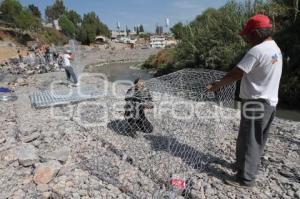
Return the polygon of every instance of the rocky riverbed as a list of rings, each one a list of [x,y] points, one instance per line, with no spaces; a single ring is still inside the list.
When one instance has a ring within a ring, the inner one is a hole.
[[[78,46],[75,52],[76,60],[72,63],[76,73],[81,73],[85,69],[89,70],[91,68],[99,67],[102,65],[110,63],[125,63],[132,62],[136,63],[145,61],[149,56],[154,54],[158,52],[158,49],[126,49],[120,50],[102,49],[94,47],[94,48],[82,46]],[[56,71],[61,71],[58,66],[57,62],[53,62],[46,64],[42,61],[34,59],[34,62],[30,61],[32,57],[24,57],[24,63],[19,63],[19,59],[15,58],[5,64],[0,65],[0,86],[8,86],[13,89],[18,86],[23,86],[28,82],[23,79],[30,79],[32,75],[37,74],[50,73]],[[63,51],[62,47],[56,50]],[[65,46],[66,49],[71,47]]]
[[[156,109],[147,112],[147,116],[154,127],[154,132],[150,134],[139,133],[137,139],[126,135],[126,124],[123,120],[124,95],[128,87],[120,85],[116,87],[118,96],[113,94],[112,84],[108,83],[108,93],[98,100],[68,106],[37,110],[31,107],[28,95],[34,90],[41,89],[49,89],[50,82],[64,78],[64,73],[50,73],[30,76],[24,79],[24,84],[17,85],[15,90],[18,100],[14,102],[0,102],[0,119],[1,123],[0,140],[0,198],[137,198],[260,198],[283,198],[287,199],[300,198],[300,123],[280,119],[276,118],[272,127],[268,144],[261,165],[256,187],[250,190],[233,188],[224,184],[223,180],[233,174],[232,165],[234,161],[235,145],[239,122],[239,115],[238,111],[226,108],[221,108],[212,103],[204,103],[199,106],[202,117],[192,117],[187,120],[183,119],[191,115],[189,110],[183,106],[171,106],[180,101],[189,104],[196,103],[188,100],[157,93],[153,93]],[[179,179],[183,181],[185,190],[170,185],[170,179]],[[180,117],[174,118],[170,112],[178,113]],[[161,113],[162,105],[165,111]]]

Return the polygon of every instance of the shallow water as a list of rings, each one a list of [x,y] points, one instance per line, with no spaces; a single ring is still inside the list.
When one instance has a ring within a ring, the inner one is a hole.
[[[107,79],[112,82],[119,80],[128,80],[133,81],[138,78],[141,78],[145,80],[151,79],[154,76],[145,70],[142,70],[138,68],[139,63],[121,63],[123,64],[114,63],[112,64],[102,65],[97,65],[88,67],[85,71],[87,72],[96,73],[101,73],[107,76]]]

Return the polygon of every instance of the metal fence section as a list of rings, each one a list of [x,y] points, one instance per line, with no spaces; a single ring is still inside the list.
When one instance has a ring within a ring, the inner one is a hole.
[[[63,90],[51,90],[37,91],[33,92],[30,96],[32,106],[36,108],[45,108],[53,106],[66,105],[72,103],[77,103],[86,100],[90,100],[95,99],[102,95],[102,93],[98,90],[94,88],[91,88],[88,87],[84,88],[80,88],[83,91],[80,93],[79,88],[61,89]]]

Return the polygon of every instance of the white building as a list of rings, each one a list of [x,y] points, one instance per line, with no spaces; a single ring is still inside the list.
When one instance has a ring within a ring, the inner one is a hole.
[[[151,36],[150,39],[150,46],[153,48],[165,48],[166,46],[166,38],[163,36]]]
[[[137,40],[136,39],[132,39],[128,37],[122,37],[118,40],[120,40],[120,43],[131,44],[135,44]]]
[[[126,31],[112,31],[111,34],[112,32],[111,37],[113,39],[114,39],[122,37],[126,37],[127,35]]]

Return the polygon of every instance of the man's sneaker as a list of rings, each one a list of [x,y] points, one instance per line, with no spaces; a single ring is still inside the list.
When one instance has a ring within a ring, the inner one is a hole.
[[[233,179],[227,179],[225,180],[225,184],[232,186],[241,188],[245,188],[250,189],[254,187],[255,183],[247,184],[245,183],[241,180],[237,178]]]

